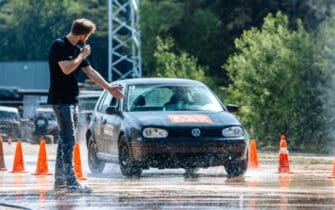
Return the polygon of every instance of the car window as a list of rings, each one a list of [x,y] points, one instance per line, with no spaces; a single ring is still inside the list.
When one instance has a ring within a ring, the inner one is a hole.
[[[166,87],[156,87],[158,88],[154,88],[146,93],[145,96],[145,98],[147,106],[158,106],[162,107],[167,100],[171,97],[172,93],[171,89]]]
[[[118,105],[119,100],[114,97],[112,97],[112,102],[111,100],[110,106],[114,106],[117,107]]]
[[[174,85],[165,86],[157,85],[133,85],[128,88],[127,107],[127,111],[174,111],[181,110],[204,111],[214,111],[216,112],[223,111],[223,108],[221,104],[210,90],[203,86],[196,86]]]
[[[113,98],[112,95],[107,92],[105,92],[105,93],[100,104],[99,103],[98,111],[104,113],[106,110],[111,104],[112,98]]]
[[[100,113],[102,105],[105,97],[106,97],[107,93],[106,90],[99,99],[97,103],[98,103],[97,107],[97,111],[99,111]]]
[[[171,89],[167,87],[161,86],[148,86],[143,85],[139,86],[130,86],[128,89],[127,106],[127,110],[130,111],[147,111],[162,110],[162,108],[165,102],[171,97],[172,93]]]

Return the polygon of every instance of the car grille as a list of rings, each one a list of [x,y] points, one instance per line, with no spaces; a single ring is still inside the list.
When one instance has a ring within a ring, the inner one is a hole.
[[[192,132],[193,127],[188,129],[173,130],[169,130],[168,132],[170,137],[193,137]],[[206,137],[222,137],[222,130],[221,128],[219,129],[200,129],[201,133],[201,135],[199,136]]]

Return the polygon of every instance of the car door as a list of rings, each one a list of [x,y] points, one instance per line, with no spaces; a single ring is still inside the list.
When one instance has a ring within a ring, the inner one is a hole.
[[[107,114],[105,119],[104,132],[104,139],[107,152],[111,157],[113,161],[118,161],[118,135],[120,130],[121,124],[120,114],[117,112],[113,114]],[[119,100],[113,97],[111,101],[110,106],[115,107],[117,111],[118,109],[119,111]]]
[[[109,105],[111,101],[111,95],[106,92],[105,92],[98,106],[93,120],[95,125],[95,138],[99,152],[105,153],[107,152],[105,143],[104,138],[104,126],[106,123],[105,118],[106,112],[105,114],[106,109]]]

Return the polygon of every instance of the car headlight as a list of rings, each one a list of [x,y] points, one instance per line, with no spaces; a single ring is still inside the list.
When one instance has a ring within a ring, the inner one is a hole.
[[[168,136],[168,134],[167,130],[158,128],[154,128],[150,127],[149,128],[145,128],[143,131],[143,136],[146,138],[164,138]]]
[[[229,127],[222,130],[222,135],[225,137],[242,137],[244,133],[242,128],[239,126],[232,126],[234,127]]]

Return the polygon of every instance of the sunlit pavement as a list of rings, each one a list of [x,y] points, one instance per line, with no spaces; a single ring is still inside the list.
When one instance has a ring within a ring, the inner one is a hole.
[[[94,189],[94,193],[89,195],[75,194],[55,194],[53,190],[54,175],[34,175],[40,145],[22,144],[25,167],[26,173],[12,173],[16,142],[9,145],[4,142],[5,163],[7,171],[0,171],[0,209],[17,209],[16,206],[20,209],[157,209],[317,209],[335,209],[335,179],[331,179],[333,168],[333,157],[316,157],[290,154],[290,168],[293,173],[285,174],[278,174],[278,154],[272,153],[259,153],[259,160],[260,168],[256,170],[249,170],[243,177],[233,178],[227,178],[223,167],[200,169],[196,177],[184,177],[184,170],[158,170],[154,169],[145,171],[140,179],[128,179],[122,176],[116,163],[107,165],[103,173],[98,175],[90,173],[87,164],[87,152],[84,143],[80,145],[83,174],[87,179],[80,183],[88,185]],[[50,173],[54,173],[56,145],[47,144],[47,152],[48,164]]]

